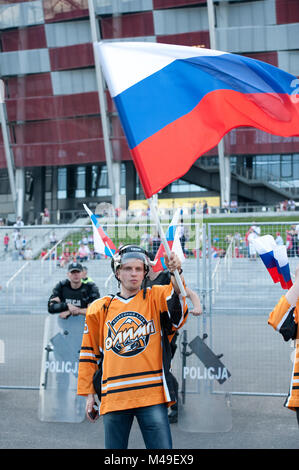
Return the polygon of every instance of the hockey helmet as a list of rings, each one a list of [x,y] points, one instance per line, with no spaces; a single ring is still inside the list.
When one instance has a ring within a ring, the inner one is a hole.
[[[112,257],[111,264],[112,271],[113,271],[115,275],[120,266],[131,259],[138,259],[143,261],[145,272],[145,278],[149,271],[149,260],[148,255],[146,251],[140,247],[136,245],[129,244],[121,247],[117,253]]]

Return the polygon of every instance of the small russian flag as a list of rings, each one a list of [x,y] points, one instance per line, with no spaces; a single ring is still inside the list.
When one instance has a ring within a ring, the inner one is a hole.
[[[282,289],[289,289],[292,285],[292,283],[289,266],[286,248],[285,246],[277,246],[273,236],[269,235],[265,235],[257,238],[254,241],[255,248],[257,252],[262,260],[272,279],[274,283],[280,282]]]
[[[280,246],[276,246],[273,251],[274,253],[274,258],[276,263],[277,269],[279,276],[280,282],[283,289],[289,289],[293,284],[291,278],[289,264],[287,254],[286,246],[282,245]]]
[[[169,246],[170,250],[175,252],[183,263],[185,257],[182,248],[179,236],[179,231],[177,230],[179,218],[181,210],[178,208],[174,215],[172,220],[167,230],[165,237]],[[154,272],[162,271],[167,269],[164,260],[165,249],[162,243],[161,243],[157,252],[154,259],[155,265],[151,266]]]
[[[84,203],[83,205],[90,218],[92,222],[93,229],[94,245],[94,252],[107,256],[112,257],[116,251],[116,247],[112,241],[105,232],[99,223],[97,218]]]

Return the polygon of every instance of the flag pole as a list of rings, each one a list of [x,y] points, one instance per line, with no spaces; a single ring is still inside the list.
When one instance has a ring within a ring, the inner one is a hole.
[[[155,202],[155,200],[153,197],[149,199],[147,199],[150,206],[151,214],[153,214],[154,219],[158,229],[161,239],[161,241],[165,249],[168,259],[170,256],[170,249],[165,236],[164,231],[160,222]],[[186,293],[181,279],[177,269],[174,271],[174,275],[182,296],[186,298]]]

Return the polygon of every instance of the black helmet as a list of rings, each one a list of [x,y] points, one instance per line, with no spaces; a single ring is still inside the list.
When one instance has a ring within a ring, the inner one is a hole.
[[[149,261],[147,251],[136,245],[127,244],[121,247],[117,253],[112,257],[111,264],[112,271],[116,274],[117,269],[120,267],[123,261],[134,258],[143,261],[144,265],[145,273],[145,278],[149,271]]]

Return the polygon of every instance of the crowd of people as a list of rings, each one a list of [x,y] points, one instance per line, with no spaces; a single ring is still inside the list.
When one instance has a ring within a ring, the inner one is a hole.
[[[13,251],[13,257],[16,259],[22,259],[27,260],[32,259],[32,251],[31,247],[26,238],[25,233],[22,232],[22,227],[25,225],[21,217],[17,217],[16,221],[13,226],[13,232],[11,236],[6,231],[3,237],[3,241],[4,253],[8,253],[11,247]]]

